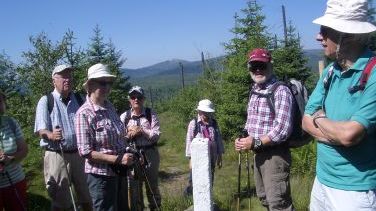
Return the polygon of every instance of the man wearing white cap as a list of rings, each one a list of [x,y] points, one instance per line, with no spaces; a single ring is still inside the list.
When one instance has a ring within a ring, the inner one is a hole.
[[[376,78],[374,68],[375,64],[374,55],[368,48],[369,33],[376,31],[376,27],[368,22],[368,2],[364,0],[328,0],[325,14],[312,22],[321,25],[320,31],[316,38],[323,46],[325,55],[334,61],[326,67],[323,73],[307,103],[302,124],[304,129],[317,139],[317,155],[316,176],[311,194],[310,211],[326,211],[366,211],[376,210],[376,158],[375,154],[376,144]]]
[[[121,114],[120,118],[127,128],[127,137],[129,138],[129,142],[137,148],[135,149],[144,151],[149,164],[148,168],[145,168],[146,178],[142,177],[145,175],[138,175],[140,179],[139,184],[141,192],[142,193],[136,194],[140,196],[134,200],[138,200],[137,204],[138,208],[144,209],[142,189],[142,184],[145,183],[145,188],[150,210],[159,210],[161,205],[161,196],[159,188],[158,174],[160,162],[160,157],[157,145],[160,135],[160,127],[159,120],[156,113],[151,108],[144,107],[145,97],[144,90],[139,86],[133,86],[129,92],[129,100],[131,107],[131,109]]]
[[[86,101],[76,113],[75,124],[75,129],[77,136],[77,142],[79,154],[85,158],[85,172],[87,175],[87,182],[92,200],[93,206],[96,211],[104,210],[109,211],[124,210],[125,208],[117,207],[128,201],[123,198],[118,198],[120,194],[118,193],[119,183],[123,180],[112,167],[115,166],[123,166],[131,165],[133,161],[133,155],[129,153],[125,153],[126,145],[125,138],[125,128],[116,112],[115,108],[107,99],[111,91],[111,87],[116,77],[110,73],[108,67],[99,63],[89,67],[87,80],[84,84],[87,94]]]
[[[219,128],[216,121],[213,116],[215,111],[213,103],[207,99],[202,99],[199,103],[196,109],[198,113],[196,117],[189,122],[186,138],[186,157],[190,159],[191,155],[191,144],[193,139],[197,136],[208,138],[209,142],[210,150],[210,155],[212,180],[212,184],[214,180],[214,173],[216,164],[220,169],[222,166],[222,156],[224,152],[224,147],[223,142]],[[192,172],[190,172],[188,184],[184,192],[185,195],[191,195],[193,186],[192,185]],[[191,170],[191,161],[189,164]]]
[[[84,173],[84,160],[78,154],[77,147],[76,134],[74,130],[74,117],[76,112],[82,103],[82,99],[77,95],[72,92],[73,79],[72,74],[73,68],[68,65],[57,65],[52,72],[52,78],[54,87],[54,91],[50,94],[44,96],[39,100],[36,111],[35,125],[34,132],[41,137],[40,146],[45,149],[44,162],[44,172],[45,182],[48,193],[52,200],[52,210],[64,210],[72,207],[72,200],[69,191],[68,177],[70,177],[76,191],[78,201],[84,210],[92,210],[90,197],[86,183],[86,177]],[[64,159],[67,161],[68,175],[65,167]],[[65,157],[63,157],[60,150],[60,143]]]

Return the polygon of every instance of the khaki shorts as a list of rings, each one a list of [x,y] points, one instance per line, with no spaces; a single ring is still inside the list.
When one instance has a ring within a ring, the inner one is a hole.
[[[72,206],[67,175],[63,159],[60,153],[50,151],[46,151],[44,158],[44,175],[46,187],[48,193],[52,200],[52,206],[54,207],[66,209]],[[76,153],[64,153],[70,178],[75,191],[76,201],[81,204],[86,203],[91,203],[91,200],[86,179],[87,177],[84,171],[84,159],[78,155],[77,151]]]

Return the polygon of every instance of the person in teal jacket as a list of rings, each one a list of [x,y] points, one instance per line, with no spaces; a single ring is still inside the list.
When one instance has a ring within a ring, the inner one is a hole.
[[[357,211],[376,210],[376,90],[376,72],[374,67],[364,87],[359,86],[361,77],[367,65],[374,56],[368,48],[369,33],[376,31],[376,27],[367,21],[368,2],[364,0],[328,0],[327,9],[323,16],[312,22],[321,25],[320,31],[316,38],[324,48],[324,54],[333,61],[325,69],[307,103],[302,123],[303,129],[317,139],[317,156],[316,175],[311,194],[310,211]]]

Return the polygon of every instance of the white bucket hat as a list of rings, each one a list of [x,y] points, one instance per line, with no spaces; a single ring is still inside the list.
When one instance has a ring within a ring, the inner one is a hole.
[[[88,69],[88,76],[86,81],[84,84],[84,86],[86,86],[88,81],[92,79],[101,78],[113,78],[113,81],[116,77],[117,76],[110,74],[110,73],[107,65],[106,65],[99,63],[92,66]]]
[[[368,22],[368,13],[367,15],[368,8],[368,4],[367,0],[328,0],[326,10],[324,15],[314,20],[313,23],[329,27],[337,31],[347,33],[355,34],[368,33],[376,31],[376,27],[372,24]]]
[[[196,110],[202,111],[205,112],[211,113],[215,112],[214,106],[212,102],[210,100],[206,99],[200,101],[199,102],[198,106]]]

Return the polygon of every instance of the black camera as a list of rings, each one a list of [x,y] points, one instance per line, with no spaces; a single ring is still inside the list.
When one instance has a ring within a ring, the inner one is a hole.
[[[239,134],[239,138],[243,138],[248,137],[248,131],[245,129],[243,129]]]

